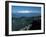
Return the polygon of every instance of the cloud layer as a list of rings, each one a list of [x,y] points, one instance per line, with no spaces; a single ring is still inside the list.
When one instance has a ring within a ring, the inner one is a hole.
[[[31,13],[33,11],[23,10],[21,11],[17,11],[17,13]]]

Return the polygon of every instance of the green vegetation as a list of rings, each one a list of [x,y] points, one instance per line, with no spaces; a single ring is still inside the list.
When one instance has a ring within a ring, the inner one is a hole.
[[[16,18],[18,17],[12,17],[12,31],[16,31],[20,30],[20,29],[25,27],[26,26],[30,24],[32,24],[33,20],[37,20],[41,18],[40,16],[35,16],[37,17],[22,17]]]

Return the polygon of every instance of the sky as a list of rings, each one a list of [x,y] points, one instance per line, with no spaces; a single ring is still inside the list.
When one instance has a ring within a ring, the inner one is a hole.
[[[37,15],[41,14],[41,7],[37,7],[27,6],[12,6],[12,13],[16,15],[17,16],[28,16]]]

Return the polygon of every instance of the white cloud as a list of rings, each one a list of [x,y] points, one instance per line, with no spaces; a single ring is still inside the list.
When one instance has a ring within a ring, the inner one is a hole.
[[[21,10],[19,11],[14,11],[14,13],[40,13],[40,11],[36,11],[26,10]]]
[[[26,11],[23,10],[21,11],[17,11],[17,13],[31,13],[33,11],[24,10]]]

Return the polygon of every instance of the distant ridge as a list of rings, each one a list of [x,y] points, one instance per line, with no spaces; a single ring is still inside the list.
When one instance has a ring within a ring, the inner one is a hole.
[[[29,17],[38,16],[42,15],[39,13],[25,13],[27,14],[23,13],[18,13],[14,14],[13,12],[12,16],[19,17]]]

